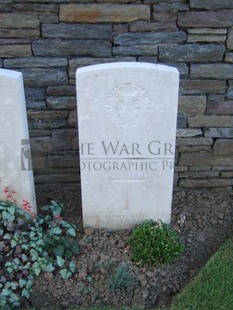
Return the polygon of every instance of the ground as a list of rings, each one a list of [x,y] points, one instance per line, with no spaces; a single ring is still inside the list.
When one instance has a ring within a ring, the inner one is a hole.
[[[181,238],[185,244],[185,252],[177,261],[165,268],[144,267],[133,263],[130,258],[130,251],[127,245],[127,241],[130,231],[109,232],[102,230],[89,228],[82,231],[81,226],[80,196],[73,186],[58,190],[54,188],[42,187],[36,191],[41,203],[47,198],[62,200],[66,203],[65,218],[77,224],[79,228],[78,241],[80,245],[81,253],[76,259],[78,271],[74,278],[64,282],[59,276],[47,273],[36,278],[30,300],[30,305],[37,308],[60,309],[71,307],[102,305],[156,307],[164,307],[169,305],[174,297],[193,277],[219,247],[232,233],[232,218],[233,214],[232,201],[232,195],[220,194],[209,191],[174,191],[172,211],[172,225],[179,233]],[[118,288],[117,283],[117,272],[120,268],[125,268],[126,272],[131,272],[126,287]]]

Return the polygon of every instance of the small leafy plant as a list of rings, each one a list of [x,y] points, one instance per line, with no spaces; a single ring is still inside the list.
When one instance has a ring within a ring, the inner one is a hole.
[[[172,262],[181,255],[184,250],[184,245],[179,239],[177,233],[168,225],[164,223],[160,222],[156,222],[149,220],[138,226],[134,228],[130,237],[129,236],[128,244],[130,245],[132,253],[132,261],[150,265],[161,266],[166,265]]]
[[[118,290],[130,288],[134,287],[138,285],[138,281],[131,267],[125,263],[123,263],[118,265],[113,273],[111,274],[107,280],[107,285],[108,289],[112,292],[114,292]]]
[[[79,253],[79,249],[77,244],[75,227],[62,219],[61,215],[62,205],[54,201],[49,205],[42,208],[48,213],[44,216],[36,215],[31,212],[31,204],[23,199],[22,208],[17,205],[17,200],[14,198],[16,193],[5,187],[6,201],[0,201],[0,309],[7,309],[20,307],[23,297],[28,299],[32,288],[33,278],[43,272],[48,272],[59,271],[63,279],[67,279],[71,277],[75,271],[76,267],[72,259],[75,255]]]

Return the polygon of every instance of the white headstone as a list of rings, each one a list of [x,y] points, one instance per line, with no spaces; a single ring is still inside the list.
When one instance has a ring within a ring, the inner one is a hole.
[[[179,74],[177,69],[167,66],[144,63],[113,63],[90,66],[78,69],[76,77],[77,82],[79,136],[83,219],[84,227],[90,226],[98,228],[115,229],[127,229],[148,219],[159,220],[169,223],[171,216],[171,209],[173,182],[173,173],[178,97]]]
[[[22,74],[19,72],[8,70],[0,69],[0,200],[4,200],[7,194],[3,190],[8,187],[10,192],[14,191],[13,198],[16,199],[19,205],[23,205],[23,199],[31,204],[31,212],[36,213],[36,204],[34,184],[33,174],[31,168],[31,158],[29,140],[28,126],[27,121],[25,100]]]

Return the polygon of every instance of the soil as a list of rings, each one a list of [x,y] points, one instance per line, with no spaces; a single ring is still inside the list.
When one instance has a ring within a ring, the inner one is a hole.
[[[88,228],[83,231],[81,226],[80,193],[72,187],[57,191],[53,188],[38,188],[38,195],[41,204],[48,198],[55,198],[66,201],[65,219],[77,224],[79,228],[78,239],[81,252],[76,259],[78,270],[77,274],[71,279],[67,281],[62,280],[60,276],[49,273],[42,275],[36,279],[30,299],[30,306],[40,309],[63,309],[71,307],[107,306],[105,305],[121,306],[162,307],[169,306],[173,298],[197,273],[210,257],[232,233],[233,225],[233,210],[232,206],[233,196],[229,194],[219,194],[208,191],[178,191],[173,194],[172,225],[179,233],[185,245],[185,251],[181,257],[172,264],[164,268],[144,267],[132,262],[130,258],[130,250],[127,245],[127,241],[130,231],[123,231],[113,232],[97,229]],[[113,286],[110,290],[109,283],[115,273],[118,266],[126,266],[132,275],[127,287],[120,288]]]

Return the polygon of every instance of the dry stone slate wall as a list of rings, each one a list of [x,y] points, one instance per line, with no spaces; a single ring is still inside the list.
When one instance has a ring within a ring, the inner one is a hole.
[[[177,152],[175,186],[182,188],[213,188],[217,190],[232,191],[233,177],[233,0],[228,0],[98,0],[0,0],[0,67],[21,71],[24,76],[35,177],[37,184],[79,182],[77,159],[77,130],[75,84],[75,72],[78,67],[99,63],[122,61],[139,61],[170,64],[178,68],[181,76],[177,138]]]

